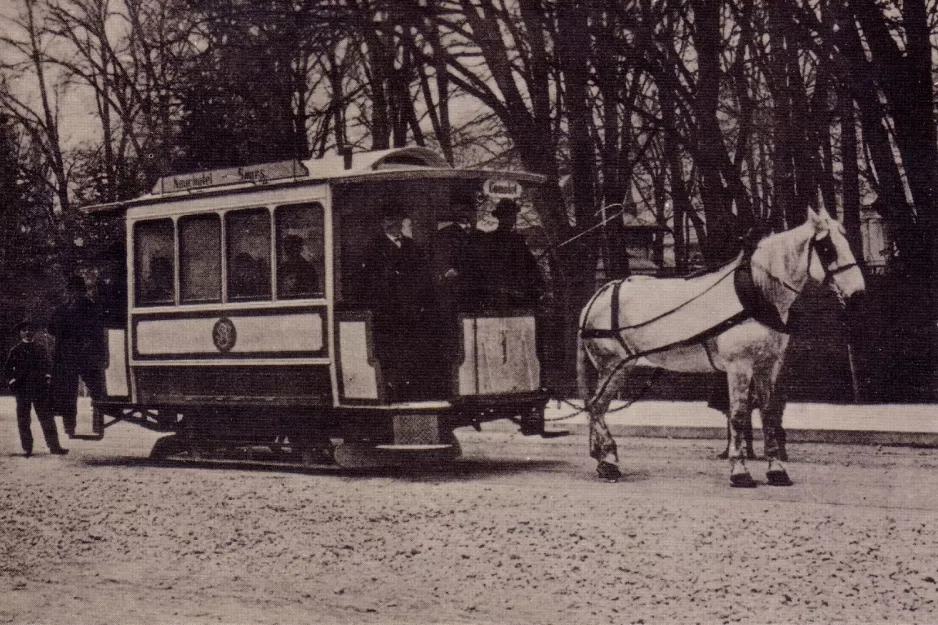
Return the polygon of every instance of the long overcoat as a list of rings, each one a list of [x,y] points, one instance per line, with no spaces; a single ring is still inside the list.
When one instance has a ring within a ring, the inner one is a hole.
[[[48,352],[44,347],[34,341],[21,342],[14,346],[9,353],[4,366],[4,380],[8,382],[14,380],[11,389],[15,395],[33,400],[43,399],[47,395],[52,365]]]

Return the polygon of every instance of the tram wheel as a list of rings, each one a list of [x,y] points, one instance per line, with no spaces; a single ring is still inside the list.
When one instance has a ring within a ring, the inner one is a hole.
[[[171,456],[185,451],[189,448],[179,435],[175,434],[171,434],[160,438],[155,442],[149,456],[150,460],[157,461],[161,461]]]
[[[344,442],[335,448],[334,457],[336,464],[345,469],[369,469],[392,468],[423,467],[450,463],[461,455],[461,448],[454,436],[451,443],[431,445],[406,445],[378,444],[358,442]]]

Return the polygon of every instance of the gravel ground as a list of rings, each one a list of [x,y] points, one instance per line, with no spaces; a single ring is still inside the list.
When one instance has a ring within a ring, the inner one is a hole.
[[[310,471],[240,464],[151,464],[145,459],[155,436],[123,423],[110,429],[104,442],[70,441],[71,455],[49,456],[37,435],[37,455],[27,460],[20,455],[11,404],[0,402],[0,623],[153,624],[438,623],[559,624],[600,623],[938,623],[938,491],[936,450],[800,444],[791,448],[792,488],[730,489],[726,464],[713,459],[721,441],[619,440],[625,478],[616,484],[597,482],[583,435],[548,440],[520,437],[508,426],[458,432],[465,456],[447,468],[355,474],[334,470]],[[764,462],[751,464],[755,478],[763,478]]]

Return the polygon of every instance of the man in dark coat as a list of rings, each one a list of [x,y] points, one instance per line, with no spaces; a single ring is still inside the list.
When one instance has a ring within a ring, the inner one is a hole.
[[[419,394],[418,383],[434,373],[428,370],[425,348],[435,335],[438,316],[430,268],[423,252],[414,241],[403,233],[403,221],[409,217],[396,207],[388,205],[381,208],[380,231],[365,249],[360,268],[363,302],[372,312],[376,356],[381,363],[386,389],[391,400],[404,401],[416,399]]]
[[[447,216],[451,223],[437,230],[434,239],[434,280],[436,284],[441,318],[444,354],[451,365],[456,365],[461,351],[461,335],[459,325],[459,314],[476,310],[481,306],[479,261],[481,234],[475,227],[476,217],[475,208],[470,201],[462,201],[454,206],[452,212]]]
[[[543,279],[534,257],[521,234],[515,231],[516,222],[520,209],[515,201],[508,199],[499,200],[492,214],[499,222],[498,227],[486,236],[484,251],[485,258],[484,265],[485,300],[488,305],[497,308],[529,308],[537,304],[544,289]]]
[[[439,288],[442,304],[447,308],[457,312],[470,309],[476,301],[479,276],[479,232],[475,227],[475,207],[470,202],[463,202],[456,205],[449,217],[451,223],[439,229],[436,233],[434,244],[434,278]]]
[[[81,276],[75,275],[68,280],[65,302],[54,310],[49,328],[56,341],[53,368],[53,413],[61,415],[66,434],[70,437],[74,436],[76,424],[78,385],[79,376],[83,380],[93,400],[102,398],[104,394],[104,370],[107,366],[108,357],[100,311],[97,305],[87,297],[86,283]]]
[[[4,366],[4,378],[16,399],[17,421],[22,448],[27,459],[33,454],[33,439],[31,431],[31,413],[34,408],[47,445],[52,454],[61,455],[69,452],[60,446],[54,418],[48,411],[48,394],[51,377],[51,362],[45,349],[34,341],[34,327],[30,320],[24,320],[17,325],[15,330],[19,335],[20,341],[9,353]]]
[[[125,328],[127,320],[127,307],[126,250],[123,245],[117,244],[108,248],[99,260],[102,269],[97,281],[97,299],[100,305],[104,325],[109,328]]]

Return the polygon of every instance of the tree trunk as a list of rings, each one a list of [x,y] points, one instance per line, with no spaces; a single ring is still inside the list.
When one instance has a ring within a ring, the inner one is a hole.
[[[723,180],[721,160],[727,157],[718,118],[721,76],[720,61],[721,50],[720,10],[722,3],[715,0],[692,0],[695,22],[694,37],[698,60],[698,78],[695,108],[698,137],[697,166],[700,174],[701,192],[706,218],[707,234],[704,254],[713,262],[719,262],[732,255],[738,233],[737,221],[732,212],[732,200]]]
[[[843,166],[842,181],[843,221],[848,240],[857,259],[863,260],[863,248],[860,216],[859,161],[855,108],[854,101],[848,90],[844,89],[840,95],[841,147],[841,158]]]
[[[677,136],[675,102],[671,89],[666,87],[659,90],[664,128],[664,152],[667,170],[669,174],[671,194],[673,205],[673,231],[675,250],[675,261],[677,274],[687,273],[688,268],[687,234],[685,230],[685,218],[692,210],[691,201],[684,182],[683,173],[683,161],[680,151],[680,145]]]

